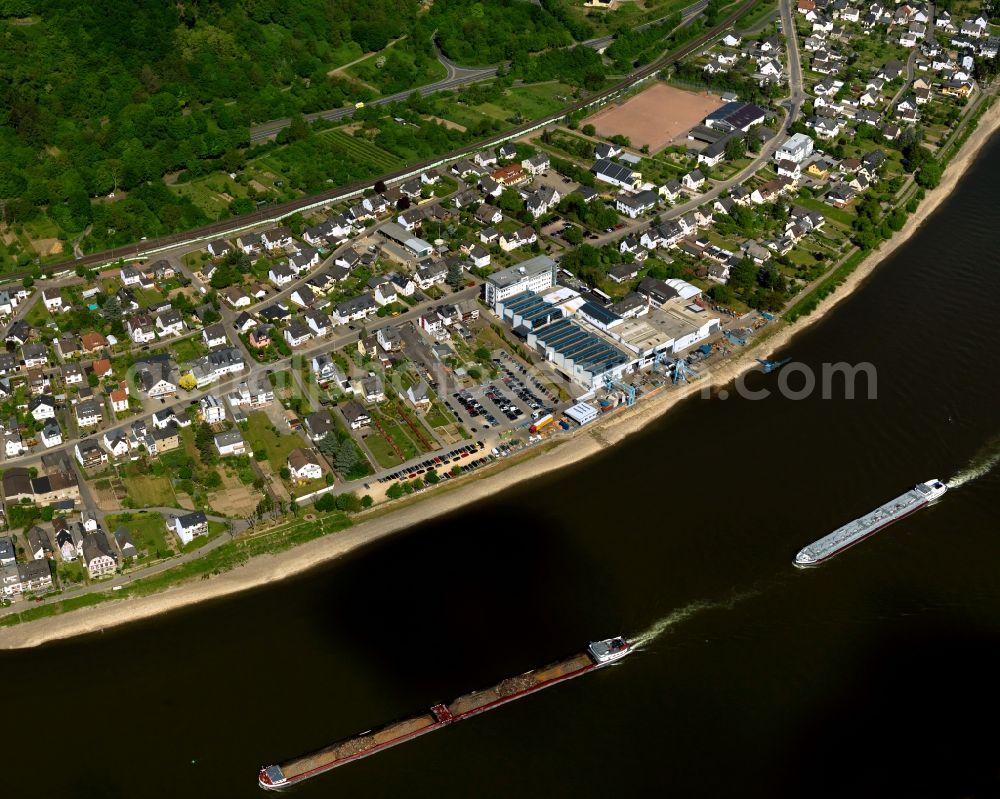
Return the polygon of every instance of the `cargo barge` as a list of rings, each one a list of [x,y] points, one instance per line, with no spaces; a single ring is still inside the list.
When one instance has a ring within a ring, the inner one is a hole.
[[[584,674],[621,659],[632,650],[622,636],[590,643],[585,651],[560,661],[503,681],[489,688],[463,695],[447,704],[436,704],[426,712],[376,728],[333,744],[316,752],[261,769],[258,778],[260,787],[267,790],[280,790],[335,768],[360,759],[442,728],[451,724],[480,714],[548,687]]]
[[[850,522],[800,550],[794,560],[796,567],[809,567],[819,565],[846,549],[864,540],[881,529],[915,512],[941,497],[947,490],[947,485],[938,479],[933,479],[918,484],[912,489],[863,516]]]

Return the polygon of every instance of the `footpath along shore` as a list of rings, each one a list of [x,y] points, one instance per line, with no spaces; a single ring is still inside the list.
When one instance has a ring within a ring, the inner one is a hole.
[[[949,164],[939,186],[927,192],[924,201],[895,236],[869,255],[834,293],[825,298],[811,314],[779,329],[761,343],[726,359],[697,382],[660,391],[627,412],[622,411],[582,429],[552,448],[527,457],[495,472],[433,490],[403,503],[396,509],[376,509],[368,520],[363,513],[355,526],[306,543],[283,553],[256,557],[244,565],[207,580],[197,579],[146,597],[113,601],[0,629],[0,649],[26,648],[148,618],[179,608],[261,586],[303,572],[370,543],[433,518],[468,507],[518,483],[544,475],[597,454],[639,431],[679,402],[710,387],[723,387],[757,365],[755,359],[767,357],[787,345],[795,335],[821,319],[868,278],[877,265],[908,240],[950,194],[1000,124],[1000,103],[995,103],[980,119],[977,128]]]

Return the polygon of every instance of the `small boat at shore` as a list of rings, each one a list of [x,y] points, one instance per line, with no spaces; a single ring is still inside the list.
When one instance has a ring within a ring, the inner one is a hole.
[[[262,768],[258,776],[259,786],[266,790],[280,790],[340,766],[368,756],[442,728],[456,722],[478,715],[515,700],[618,661],[633,650],[622,636],[590,642],[586,650],[563,660],[503,681],[489,688],[464,695],[447,704],[435,704],[426,712],[373,729],[331,745],[316,752]]]

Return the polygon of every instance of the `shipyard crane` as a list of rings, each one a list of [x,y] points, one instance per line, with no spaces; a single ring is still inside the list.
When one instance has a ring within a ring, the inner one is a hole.
[[[697,373],[687,363],[684,359],[679,359],[675,362],[673,372],[672,383],[675,385],[679,383],[687,383],[689,380],[697,378]]]
[[[625,393],[626,401],[626,407],[633,407],[636,403],[636,388],[630,384],[617,380],[609,374],[604,374],[604,381],[606,390],[610,392],[617,388],[621,390]]]

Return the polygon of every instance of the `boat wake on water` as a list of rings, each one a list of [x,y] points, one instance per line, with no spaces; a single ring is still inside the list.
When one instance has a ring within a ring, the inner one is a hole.
[[[644,648],[653,642],[673,627],[699,613],[710,610],[730,610],[739,602],[757,595],[759,591],[753,590],[733,594],[728,600],[716,601],[702,600],[696,601],[675,610],[657,620],[645,630],[627,637],[633,649],[638,650]]]
[[[966,468],[947,481],[948,488],[953,489],[984,476],[990,472],[1000,461],[1000,436],[996,436],[972,458]]]

